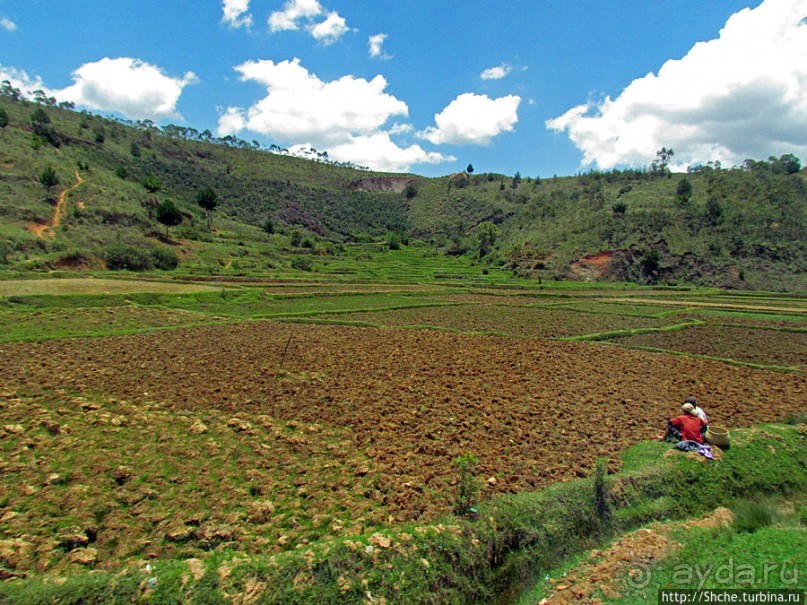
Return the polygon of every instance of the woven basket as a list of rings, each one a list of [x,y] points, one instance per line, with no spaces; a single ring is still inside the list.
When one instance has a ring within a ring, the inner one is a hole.
[[[721,447],[725,447],[730,445],[730,435],[728,429],[715,425],[709,425],[704,438],[707,443]]]

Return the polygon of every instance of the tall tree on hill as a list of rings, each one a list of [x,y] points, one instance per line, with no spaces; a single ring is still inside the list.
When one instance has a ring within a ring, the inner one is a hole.
[[[171,200],[164,200],[156,209],[156,217],[157,221],[166,227],[166,233],[168,232],[168,228],[179,225],[183,219],[182,213]]]
[[[511,182],[511,200],[521,183],[522,177],[520,172],[516,172]]]
[[[57,174],[54,168],[48,165],[42,172],[39,177],[39,181],[46,189],[49,196],[50,194],[50,190],[60,182]]]
[[[792,154],[784,154],[778,159],[771,157],[770,159],[773,172],[777,174],[794,174],[799,172],[801,168],[801,163],[799,158]]]
[[[469,174],[473,174],[474,170],[473,164],[469,163],[466,169],[466,172]]]
[[[677,198],[682,205],[686,205],[692,197],[693,191],[693,187],[691,183],[687,178],[682,178],[678,183],[676,191]]]
[[[479,258],[483,258],[492,251],[499,233],[498,227],[493,223],[489,221],[484,221],[478,225],[477,229],[478,247],[478,254]]]
[[[218,205],[218,197],[215,191],[212,188],[208,187],[198,191],[196,198],[197,203],[205,212],[207,216],[208,230],[212,230],[212,215]]]
[[[668,167],[669,161],[671,160],[675,153],[672,148],[668,149],[665,146],[656,152],[657,159],[651,163],[651,173],[661,176],[671,176],[671,172]]]
[[[32,112],[30,119],[31,123],[35,126],[39,124],[43,125],[50,124],[51,120],[47,113],[45,112],[43,108],[39,107]]]

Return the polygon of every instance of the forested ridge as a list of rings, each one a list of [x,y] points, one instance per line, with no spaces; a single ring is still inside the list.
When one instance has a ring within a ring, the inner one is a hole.
[[[213,272],[223,267],[248,272],[276,269],[316,271],[318,258],[337,257],[354,245],[377,244],[386,250],[412,245],[429,254],[462,257],[486,270],[506,270],[521,278],[549,279],[614,280],[667,284],[696,283],[741,288],[804,290],[807,172],[794,155],[750,160],[729,169],[715,162],[674,173],[669,170],[675,151],[663,149],[650,167],[545,178],[480,172],[469,164],[467,171],[439,178],[377,173],[355,166],[330,162],[326,153],[311,149],[307,158],[292,157],[283,149],[170,124],[161,128],[148,121],[122,121],[79,111],[41,95],[29,101],[5,82],[0,101],[0,269],[23,271],[59,268],[155,268]],[[115,256],[127,247],[153,250],[152,261],[116,262]],[[68,197],[58,228],[42,231],[52,222],[61,192],[77,183],[83,181]]]

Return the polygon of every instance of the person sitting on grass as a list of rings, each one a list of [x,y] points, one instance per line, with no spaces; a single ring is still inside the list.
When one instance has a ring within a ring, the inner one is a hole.
[[[703,409],[699,407],[696,400],[694,396],[690,396],[685,399],[685,404],[691,404],[693,407],[692,415],[696,416],[702,419],[706,423],[708,424],[708,419]]]
[[[669,440],[680,441],[693,441],[699,444],[703,444],[704,442],[702,431],[707,426],[703,419],[694,414],[694,405],[688,402],[683,404],[682,408],[683,414],[674,418],[669,421],[667,431],[664,437],[665,441]]]

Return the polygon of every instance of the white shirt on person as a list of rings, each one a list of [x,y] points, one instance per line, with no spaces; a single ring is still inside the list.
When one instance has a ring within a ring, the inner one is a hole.
[[[693,415],[700,418],[706,423],[708,423],[707,417],[703,409],[698,406],[695,406],[691,413]]]

